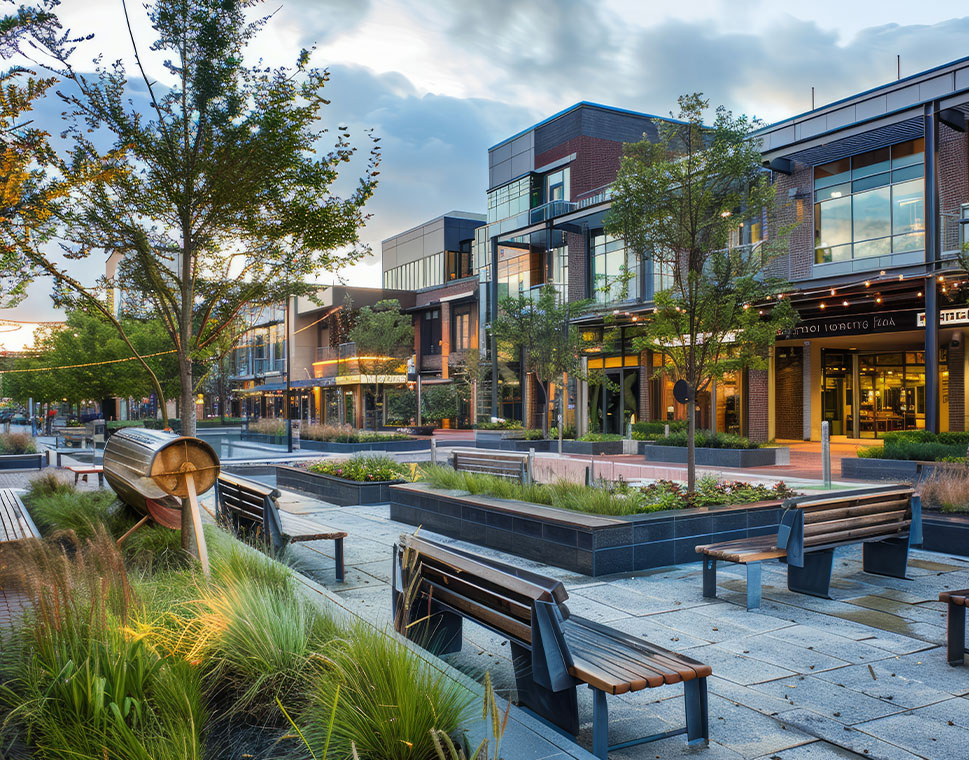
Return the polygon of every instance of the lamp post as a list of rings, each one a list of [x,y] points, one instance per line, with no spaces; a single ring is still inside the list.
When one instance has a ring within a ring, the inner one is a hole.
[[[285,416],[286,428],[287,452],[292,454],[293,448],[291,410],[291,334],[290,297],[287,291],[285,306],[284,317],[285,342],[284,344],[284,358],[286,378],[285,401]]]

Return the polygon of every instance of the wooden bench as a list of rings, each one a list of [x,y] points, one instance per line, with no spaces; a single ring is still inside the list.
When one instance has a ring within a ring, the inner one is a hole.
[[[450,455],[452,469],[487,474],[517,480],[524,484],[531,482],[531,477],[528,453],[515,453],[470,449],[454,449]]]
[[[240,535],[259,533],[274,554],[282,552],[289,543],[322,540],[334,540],[336,580],[341,583],[344,579],[344,563],[343,540],[348,535],[344,532],[334,532],[294,535],[284,534],[277,503],[280,492],[276,489],[258,482],[224,473],[219,474],[216,484],[216,520]]]
[[[947,603],[948,612],[947,623],[947,658],[950,665],[964,665],[964,655],[966,651],[965,640],[965,628],[967,599],[969,599],[969,589],[941,592],[939,596],[940,601]]]
[[[576,686],[583,683],[593,689],[593,754],[604,760],[610,750],[686,733],[690,744],[706,743],[709,737],[706,680],[712,668],[695,660],[569,613],[565,603],[569,595],[560,581],[412,535],[404,535],[394,549],[392,588],[395,630],[439,654],[460,651],[462,644],[462,619],[467,618],[510,640],[519,703],[573,738],[579,731]],[[622,694],[678,682],[684,685],[686,727],[611,746],[608,742],[607,694]]]
[[[0,489],[0,543],[7,543],[32,538],[40,539],[41,535],[20,498],[10,489]]]
[[[909,547],[922,543],[921,504],[919,496],[908,486],[890,486],[856,490],[829,496],[806,496],[785,500],[778,533],[698,546],[695,551],[703,555],[703,596],[716,597],[716,564],[718,560],[742,564],[747,567],[747,610],[759,608],[761,603],[761,562],[776,559],[787,562],[788,590],[828,598],[835,548],[846,545],[863,542],[863,568],[865,572],[905,578]]]
[[[99,487],[103,487],[104,484],[103,465],[72,465],[63,468],[74,474],[74,484],[77,485],[79,478],[83,477],[84,482],[87,482],[89,474],[96,474],[98,478]]]

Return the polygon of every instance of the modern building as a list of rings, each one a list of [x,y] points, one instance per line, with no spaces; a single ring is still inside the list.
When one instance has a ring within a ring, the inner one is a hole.
[[[383,395],[367,393],[365,386],[374,382],[366,369],[361,369],[356,346],[347,339],[354,312],[388,298],[397,299],[405,309],[414,305],[413,292],[333,285],[320,288],[314,298],[302,296],[290,299],[288,321],[285,303],[254,310],[249,316],[250,326],[233,350],[229,379],[233,385],[231,415],[252,418],[285,417],[286,390],[290,388],[290,418],[306,423],[339,424],[373,428],[383,422]],[[405,371],[381,378],[378,385],[399,385],[406,381]],[[287,337],[291,343],[292,373],[286,382]]]
[[[793,300],[802,321],[776,346],[769,375],[767,438],[819,439],[822,421],[828,421],[833,435],[868,439],[895,430],[920,429],[938,431],[967,429],[965,338],[969,329],[966,277],[959,260],[969,216],[969,145],[965,128],[969,107],[969,59],[962,59],[873,89],[768,126],[757,133],[780,197],[791,200],[799,224],[790,241],[789,255],[778,263],[794,288]]]
[[[468,356],[477,361],[479,348],[478,329],[478,281],[473,266],[472,249],[476,230],[485,224],[486,215],[468,212],[452,211],[381,242],[384,288],[397,287],[411,291],[413,302],[415,372],[424,384],[451,383],[466,377]],[[462,394],[462,408],[456,423],[468,427],[475,418],[474,397],[469,385]]]

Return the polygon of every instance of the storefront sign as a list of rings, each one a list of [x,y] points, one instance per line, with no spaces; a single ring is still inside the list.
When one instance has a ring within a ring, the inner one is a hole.
[[[969,308],[962,307],[960,308],[944,309],[939,312],[939,324],[943,327],[951,325],[969,324]],[[917,327],[925,327],[925,312],[920,312],[917,316]]]
[[[783,334],[783,339],[805,339],[902,331],[924,327],[924,323],[917,323],[916,316],[922,317],[914,311],[892,311],[863,315],[855,315],[818,319],[804,320]]]

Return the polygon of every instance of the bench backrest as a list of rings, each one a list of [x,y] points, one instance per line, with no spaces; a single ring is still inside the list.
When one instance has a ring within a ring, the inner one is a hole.
[[[503,452],[469,450],[465,449],[455,449],[451,455],[451,462],[453,469],[481,473],[503,477],[516,479],[523,483],[529,482],[528,454],[507,453]]]
[[[881,540],[886,538],[910,536],[910,543],[921,544],[921,502],[911,486],[891,486],[866,489],[829,496],[807,496],[786,501],[778,534],[778,547],[786,549],[788,562],[796,566],[803,566],[803,553],[861,541]]]
[[[217,514],[237,528],[251,528],[258,525],[263,530],[264,536],[276,545],[282,542],[282,527],[275,500],[281,495],[277,489],[259,482],[220,472],[216,484],[216,494]]]
[[[563,619],[568,617],[568,611],[564,604],[568,595],[562,583],[554,579],[412,535],[404,535],[395,549],[395,581],[398,591],[402,593],[413,585],[418,595],[431,599],[527,647],[531,647],[534,605],[537,601],[557,606]]]

